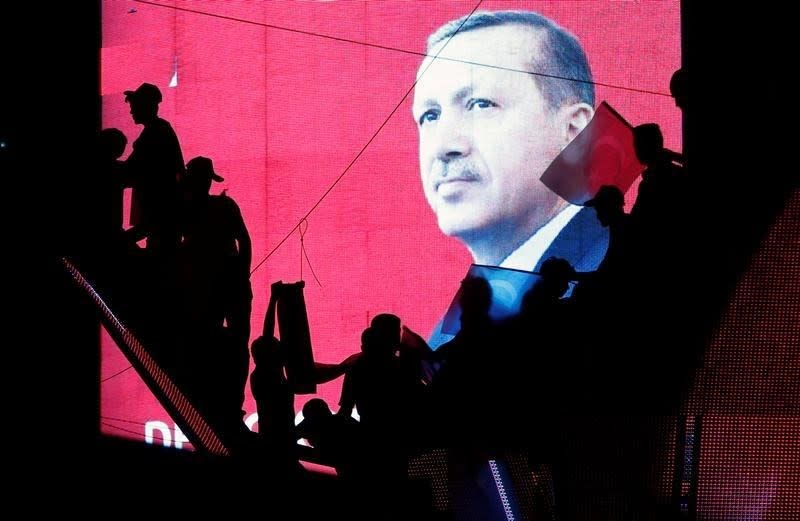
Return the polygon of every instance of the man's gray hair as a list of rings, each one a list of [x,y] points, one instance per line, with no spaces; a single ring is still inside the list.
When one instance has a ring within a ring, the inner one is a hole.
[[[530,63],[534,72],[533,77],[544,97],[552,109],[556,109],[567,103],[585,102],[594,108],[595,97],[592,76],[585,53],[576,37],[549,19],[537,13],[528,11],[480,11],[446,23],[429,36],[427,44],[428,55],[434,46],[456,34],[487,27],[507,25],[527,26],[539,31],[543,31],[541,56],[531,54]]]

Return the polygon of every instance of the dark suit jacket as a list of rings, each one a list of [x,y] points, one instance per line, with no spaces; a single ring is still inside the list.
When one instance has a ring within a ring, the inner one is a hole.
[[[606,254],[609,241],[609,230],[601,226],[593,210],[589,208],[583,208],[572,218],[556,237],[533,268],[532,272],[538,272],[542,262],[550,257],[559,257],[567,260],[577,272],[584,272],[595,271]],[[443,320],[440,320],[430,337],[428,342],[431,348],[435,350],[444,343],[452,339],[454,335],[442,332]],[[571,287],[567,295],[573,290]]]

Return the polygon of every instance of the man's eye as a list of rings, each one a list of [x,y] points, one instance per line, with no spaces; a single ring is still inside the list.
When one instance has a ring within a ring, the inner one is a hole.
[[[479,98],[477,99],[471,99],[468,101],[466,106],[467,110],[471,110],[476,107],[481,109],[485,109],[497,106],[494,102],[486,99]]]
[[[419,125],[422,125],[427,122],[431,122],[439,119],[439,111],[435,109],[429,109],[423,113],[420,117],[418,121]]]

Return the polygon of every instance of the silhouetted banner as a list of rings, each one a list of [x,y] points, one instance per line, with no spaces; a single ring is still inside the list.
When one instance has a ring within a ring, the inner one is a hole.
[[[492,290],[492,301],[489,314],[494,322],[502,321],[519,313],[523,297],[527,291],[531,289],[539,279],[539,275],[532,272],[491,266],[472,264],[465,278],[470,277],[479,277],[487,280]],[[459,331],[461,310],[459,300],[463,289],[459,289],[452,301],[443,320],[442,332],[447,334],[454,335]]]
[[[590,122],[579,135],[564,148],[542,175],[541,181],[556,193],[573,204],[581,205],[593,196],[602,185],[615,185],[625,194],[635,179],[640,175],[644,168],[637,159],[633,145],[632,126],[604,100],[599,106]]]
[[[286,368],[287,379],[294,393],[299,394],[316,393],[316,385],[313,377],[314,363],[309,327],[303,291],[305,283],[302,281],[294,283],[283,284],[280,291],[280,296],[277,303],[277,312],[281,343],[285,346],[287,355]]]

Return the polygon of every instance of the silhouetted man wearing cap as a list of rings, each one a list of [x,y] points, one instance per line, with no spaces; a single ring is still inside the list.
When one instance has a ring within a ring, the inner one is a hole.
[[[653,122],[633,127],[635,153],[640,162],[646,166],[639,185],[636,200],[629,214],[639,240],[639,247],[653,271],[657,273],[669,273],[686,263],[678,259],[685,255],[685,242],[692,225],[686,210],[691,203],[690,194],[687,189],[687,174],[680,155],[664,147],[662,134],[659,126]],[[666,282],[666,278],[662,277],[658,280]]]
[[[639,186],[636,201],[631,211],[631,215],[637,220],[641,220],[645,226],[653,226],[655,222],[671,212],[679,197],[683,195],[685,180],[685,172],[680,155],[664,147],[664,139],[659,126],[654,123],[646,123],[633,128],[634,146],[637,158],[646,168],[642,174],[642,180]]]
[[[144,83],[134,91],[125,91],[126,102],[130,104],[130,112],[134,122],[143,125],[144,129],[132,145],[132,151],[126,162],[133,189],[131,215],[134,239],[147,238],[147,250],[160,255],[170,254],[176,248],[178,240],[176,216],[177,197],[177,183],[184,170],[182,151],[176,134],[169,123],[158,116],[158,105],[162,100],[162,94],[156,85]]]
[[[623,265],[629,264],[633,262],[631,258],[630,229],[629,217],[624,211],[624,195],[618,187],[611,185],[605,185],[600,188],[595,196],[584,204],[585,207],[594,207],[598,220],[603,227],[609,228],[610,232],[608,249],[597,270],[601,273],[615,273],[623,276],[627,273]]]
[[[237,204],[224,193],[216,196],[209,194],[212,181],[220,182],[224,179],[214,172],[211,159],[204,157],[195,157],[187,163],[185,176],[180,184],[184,203],[180,227],[181,235],[181,250],[189,263],[188,270],[192,273],[189,287],[192,292],[198,292],[199,298],[187,301],[194,310],[195,327],[201,338],[209,338],[221,332],[231,348],[230,353],[235,362],[236,390],[241,392],[239,406],[244,398],[244,388],[249,367],[249,352],[250,320],[252,297],[249,275],[252,254],[250,237]],[[228,327],[222,332],[223,320]]]
[[[645,269],[641,264],[635,230],[630,217],[624,210],[624,195],[620,189],[613,185],[602,185],[593,198],[585,202],[584,206],[595,210],[597,219],[602,226],[609,229],[609,245],[605,256],[595,271],[582,273],[578,277],[579,283],[573,294],[574,300],[585,303],[598,297],[603,303],[608,301],[609,296],[618,296],[624,299],[630,295],[629,291],[634,291],[637,287],[629,287],[624,291],[621,285],[637,284],[637,274]]]

